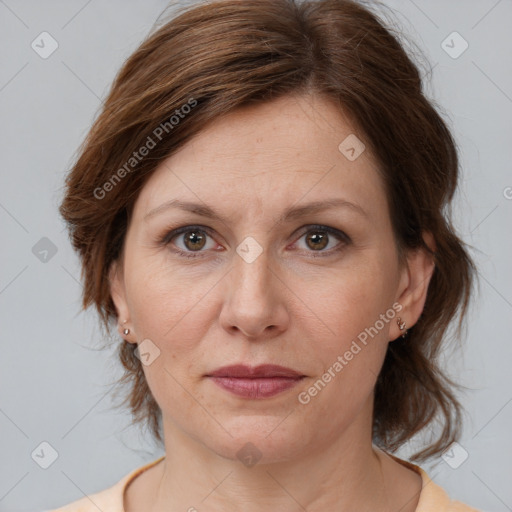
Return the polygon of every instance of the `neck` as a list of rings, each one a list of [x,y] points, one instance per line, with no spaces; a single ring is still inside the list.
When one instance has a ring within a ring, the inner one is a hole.
[[[259,512],[270,509],[286,512],[316,512],[328,510],[349,511],[389,511],[396,503],[390,499],[382,466],[381,452],[372,446],[369,429],[361,428],[361,424],[355,422],[333,443],[329,441],[306,452],[299,458],[246,467],[238,460],[233,460],[222,457],[182,432],[179,428],[173,428],[168,423],[165,431],[166,457],[163,461],[150,510],[156,512],[167,510],[207,510],[211,512]],[[365,420],[364,424],[372,424]]]

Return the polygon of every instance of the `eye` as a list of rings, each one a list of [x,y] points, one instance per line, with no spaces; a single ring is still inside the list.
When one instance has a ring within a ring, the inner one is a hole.
[[[192,258],[200,256],[200,254],[193,254],[195,253],[206,252],[201,249],[212,249],[212,247],[207,247],[207,239],[210,235],[208,229],[195,226],[186,226],[172,231],[166,235],[162,241],[163,245],[168,245],[175,239],[178,241],[173,243],[179,248],[174,251],[181,255]],[[182,242],[182,245],[180,246],[178,242]]]
[[[172,250],[182,256],[189,258],[193,258],[200,257],[209,250],[214,250],[216,244],[212,241],[208,247],[208,238],[212,238],[209,228],[197,226],[185,226],[171,231],[164,236],[159,242],[163,245],[174,245],[176,248]],[[321,253],[319,254],[311,254],[312,257],[328,256],[343,249],[347,245],[352,241],[344,232],[328,226],[319,225],[309,226],[299,239],[300,240],[305,236],[305,251],[311,253]],[[332,248],[328,250],[324,250],[331,242],[331,237],[337,238],[340,242]]]
[[[317,225],[315,226],[310,226],[306,232],[302,234],[299,240],[301,240],[305,237],[304,243],[307,252],[316,252],[321,254],[313,254],[312,257],[323,256],[327,256],[344,248],[350,241],[350,239],[344,232],[327,226]],[[331,242],[331,237],[337,238],[342,243],[339,243],[329,250],[324,250]]]

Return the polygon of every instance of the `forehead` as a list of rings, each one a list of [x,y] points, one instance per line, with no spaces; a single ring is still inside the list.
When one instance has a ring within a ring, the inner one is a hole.
[[[160,163],[141,191],[136,203],[134,213],[139,218],[162,203],[174,198],[224,206],[223,212],[236,218],[242,209],[255,214],[268,210],[278,211],[295,203],[317,201],[327,197],[339,197],[362,204],[376,216],[382,215],[382,209],[387,207],[384,189],[375,160],[368,149],[362,150],[364,142],[361,134],[356,140],[353,127],[346,116],[333,103],[322,97],[309,96],[286,96],[273,101],[239,109],[212,122],[170,157]],[[361,155],[354,160],[350,145]]]

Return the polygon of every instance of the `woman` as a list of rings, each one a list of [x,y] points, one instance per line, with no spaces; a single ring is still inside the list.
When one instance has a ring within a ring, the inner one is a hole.
[[[122,340],[119,353],[130,391],[126,399],[136,421],[147,422],[166,455],[128,474],[114,486],[57,510],[64,511],[239,511],[361,510],[413,512],[475,510],[451,499],[419,466],[390,454],[437,419],[443,425],[436,439],[411,458],[417,462],[443,453],[460,434],[461,407],[436,362],[449,324],[459,314],[459,328],[470,298],[474,266],[445,213],[458,184],[458,161],[454,142],[444,122],[422,93],[419,72],[395,38],[369,10],[352,1],[231,0],[203,3],[178,15],[149,36],[123,66],[69,176],[61,211],[83,263],[84,307],[94,304],[107,328],[115,323]]]

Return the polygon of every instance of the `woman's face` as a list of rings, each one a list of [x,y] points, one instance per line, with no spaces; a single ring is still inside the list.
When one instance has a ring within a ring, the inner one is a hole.
[[[373,391],[389,341],[401,335],[396,322],[400,315],[410,328],[420,314],[424,299],[413,291],[411,273],[399,266],[385,191],[371,155],[353,135],[353,128],[333,105],[318,97],[290,96],[262,105],[241,109],[211,124],[173,156],[162,162],[143,188],[135,204],[126,238],[122,263],[112,275],[112,293],[120,318],[131,330],[128,341],[142,343],[139,348],[148,385],[162,412],[166,438],[177,431],[221,456],[235,459],[249,449],[245,443],[252,443],[264,462],[284,460],[329,446],[342,436],[367,437],[371,427]],[[214,378],[210,375],[221,367],[240,364],[252,367],[267,364],[280,365],[296,371],[301,379],[269,377],[265,379]],[[193,208],[168,205],[172,201],[198,205]],[[417,264],[413,269],[425,281],[425,272]],[[314,202],[319,209],[302,210]]]

